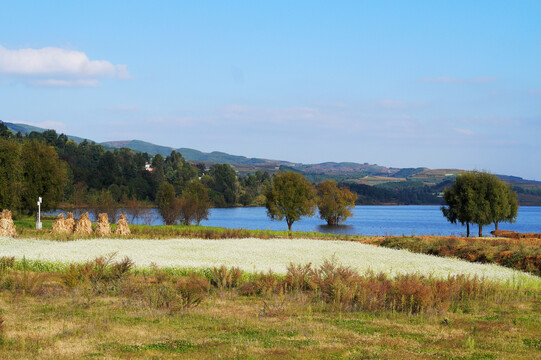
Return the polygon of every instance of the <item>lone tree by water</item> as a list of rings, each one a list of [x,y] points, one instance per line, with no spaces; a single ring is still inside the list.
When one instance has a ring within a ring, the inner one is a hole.
[[[272,220],[282,220],[285,218],[289,231],[292,231],[292,224],[303,216],[311,216],[315,213],[316,199],[316,193],[313,185],[304,178],[301,173],[287,172],[279,172],[274,175],[272,184],[265,192],[267,213]]]
[[[165,181],[159,187],[156,201],[158,210],[164,221],[166,225],[172,225],[176,223],[180,217],[181,213],[180,205],[180,200],[176,196],[174,186],[169,183]]]
[[[516,192],[512,190],[511,186],[504,183],[495,177],[493,186],[498,190],[492,192],[493,198],[490,200],[496,205],[492,207],[493,215],[493,222],[495,226],[495,230],[498,230],[498,226],[499,222],[507,222],[514,223],[517,217],[519,205],[516,196]]]
[[[207,188],[198,180],[190,180],[184,189],[180,200],[181,216],[182,222],[187,225],[193,222],[195,222],[198,226],[202,220],[208,220],[209,209],[211,205]]]
[[[356,195],[347,188],[338,186],[337,182],[333,180],[325,180],[317,185],[318,206],[320,217],[321,219],[326,220],[328,225],[337,225],[344,222],[349,217],[353,216],[351,210],[355,205]]]
[[[494,223],[496,227],[499,222],[515,222],[518,210],[518,204],[516,198],[516,193],[507,185],[494,175],[484,172],[468,172],[458,175],[452,186],[444,189],[444,197],[447,207],[442,207],[443,215],[452,223],[460,223],[467,226],[467,236],[470,237],[470,224],[476,223],[479,227],[479,236],[482,237],[482,226]]]

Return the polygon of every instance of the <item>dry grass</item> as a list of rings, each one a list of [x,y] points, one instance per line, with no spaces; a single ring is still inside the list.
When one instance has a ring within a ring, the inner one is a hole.
[[[12,259],[3,259],[0,274],[0,358],[5,359],[77,359],[81,358],[172,359],[208,359],[212,358],[249,359],[261,358],[326,359],[375,358],[390,359],[419,358],[486,358],[531,359],[538,357],[540,348],[538,324],[541,320],[540,293],[522,290],[510,291],[472,279],[454,279],[435,281],[417,276],[408,276],[392,281],[381,275],[361,275],[349,269],[327,264],[317,268],[309,266],[291,266],[287,276],[279,277],[272,274],[238,274],[235,268],[216,268],[204,275],[192,273],[185,276],[171,275],[157,268],[145,275],[132,275],[129,258],[118,262],[101,258],[59,274],[44,273],[39,274],[11,269]],[[362,293],[380,295],[363,307],[354,306]],[[243,286],[251,283],[261,289],[258,294],[241,295]],[[387,306],[393,296],[405,299],[403,305]],[[435,298],[448,300],[445,311],[431,311],[442,305]],[[65,285],[68,273],[73,279],[70,286]]]
[[[44,359],[69,359],[90,357],[105,358],[168,358],[201,359],[217,358],[326,359],[369,358],[399,359],[410,358],[487,358],[532,359],[539,355],[537,324],[540,313],[529,304],[514,304],[505,308],[494,307],[473,314],[453,313],[443,317],[412,316],[400,313],[377,315],[362,313],[345,313],[331,312],[308,306],[299,305],[296,298],[264,299],[256,297],[210,298],[197,308],[186,311],[171,313],[165,310],[146,308],[124,303],[121,299],[98,296],[90,305],[68,297],[49,299],[29,297],[16,301],[5,297],[0,298],[0,307],[5,311],[3,337],[0,353],[3,359],[37,358]]]
[[[506,238],[468,238],[446,237],[432,237],[428,236],[408,237],[403,236],[401,237],[389,237],[371,241],[371,243],[385,247],[399,249],[406,249],[413,252],[448,257],[455,257],[472,262],[487,263],[494,263],[518,270],[530,272],[536,275],[541,275],[541,239],[533,238],[510,239]]]

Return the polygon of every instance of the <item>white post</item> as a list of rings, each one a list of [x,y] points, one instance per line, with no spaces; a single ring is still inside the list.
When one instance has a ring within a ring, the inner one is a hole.
[[[42,224],[40,220],[40,209],[42,201],[42,199],[40,196],[39,199],[37,203],[38,207],[38,220],[36,224],[36,229],[41,230],[42,228]]]

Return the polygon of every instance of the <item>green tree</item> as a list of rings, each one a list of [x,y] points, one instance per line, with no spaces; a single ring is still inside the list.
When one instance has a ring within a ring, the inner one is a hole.
[[[337,182],[333,180],[325,180],[317,185],[318,205],[319,213],[321,219],[326,220],[328,225],[337,225],[344,222],[349,217],[354,216],[351,211],[354,207],[357,196],[347,188],[338,186]]]
[[[211,203],[209,197],[208,190],[199,180],[192,180],[187,183],[181,198],[181,217],[184,224],[188,225],[194,221],[198,226],[203,219],[207,220]]]
[[[518,210],[518,203],[516,203],[516,197],[510,188],[506,185],[494,175],[484,172],[469,172],[458,175],[454,183],[449,187],[444,190],[444,199],[447,205],[442,208],[443,215],[452,223],[460,223],[467,226],[467,235],[469,238],[470,232],[470,224],[476,223],[479,228],[479,236],[482,237],[482,228],[486,225],[503,221],[514,221]]]
[[[292,224],[303,216],[311,216],[315,213],[316,200],[315,202],[316,194],[313,185],[306,180],[300,173],[288,172],[279,172],[274,175],[272,185],[265,191],[267,214],[273,220],[281,220],[285,219],[290,232],[292,228]]]
[[[37,213],[37,203],[38,197],[42,197],[43,201],[41,205],[42,211],[46,211],[51,209],[55,209],[62,196],[67,177],[66,166],[64,162],[60,160],[54,148],[36,140],[32,140],[23,142],[21,155],[23,184],[22,193],[22,204],[23,208],[31,213]]]
[[[152,178],[157,187],[159,187],[165,179],[164,165],[164,161],[165,161],[162,155],[158,154],[156,154],[152,159],[152,164],[151,162],[152,170]]]
[[[88,207],[96,220],[99,218],[99,214],[104,213],[108,214],[108,219],[110,223],[115,223],[119,210],[119,204],[115,200],[113,195],[110,191],[106,189],[102,189],[101,191],[93,190],[92,193],[87,196]]]
[[[234,206],[237,202],[238,189],[237,178],[235,171],[229,164],[215,164],[210,167],[209,172],[210,177],[206,178],[208,185],[213,191],[213,196],[212,196],[216,206]]]
[[[163,182],[160,186],[157,194],[156,199],[158,210],[164,221],[166,225],[171,225],[176,223],[180,217],[180,201],[176,196],[174,186],[167,182]]]
[[[8,139],[13,137],[13,135],[12,133],[4,123],[0,121],[0,139]]]
[[[491,186],[495,189],[489,192],[491,197],[490,200],[491,201],[492,221],[495,226],[495,230],[498,230],[498,226],[500,222],[508,222],[512,223],[516,221],[519,207],[515,191],[513,191],[510,185],[506,184],[495,176],[493,176],[491,180]]]
[[[20,143],[0,138],[0,209],[20,210],[21,206],[22,180],[22,165],[20,159],[22,147]]]

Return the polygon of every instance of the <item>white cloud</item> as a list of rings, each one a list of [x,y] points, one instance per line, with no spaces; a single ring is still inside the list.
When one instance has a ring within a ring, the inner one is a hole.
[[[140,110],[140,107],[136,105],[134,105],[120,104],[120,105],[108,107],[106,107],[107,110],[121,112],[136,112]]]
[[[428,78],[424,78],[420,80],[424,82],[436,83],[459,84],[476,84],[489,83],[498,80],[494,77],[487,77],[465,78],[457,78],[442,76],[443,77]]]
[[[40,87],[93,87],[99,84],[98,80],[92,79],[73,80],[57,79],[46,79],[44,80],[37,80],[29,81],[29,84]]]
[[[231,120],[248,121],[252,123],[256,122],[279,123],[295,121],[316,121],[321,118],[321,114],[319,108],[309,107],[272,108],[251,107],[233,104],[227,107],[219,117]]]
[[[533,95],[541,95],[541,89],[531,89],[527,91],[528,94]]]
[[[473,131],[469,129],[459,128],[454,128],[454,132],[455,131],[462,134],[470,136],[474,134],[474,132]]]
[[[379,106],[380,106],[387,109],[402,109],[400,110],[414,108],[423,107],[427,105],[425,102],[419,102],[405,101],[388,99],[384,99],[380,101],[379,102]]]
[[[26,49],[10,50],[0,46],[0,74],[25,78],[29,84],[37,86],[58,86],[62,87],[83,86],[97,86],[99,78],[108,77],[122,79],[129,79],[130,75],[125,65],[116,65],[104,60],[90,60],[86,54],[79,51],[50,47],[39,49],[26,48]]]

